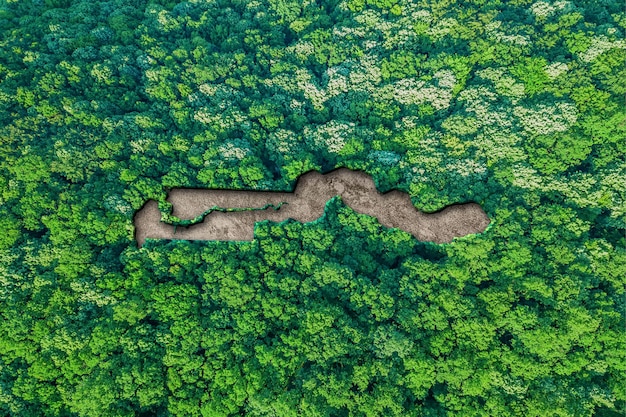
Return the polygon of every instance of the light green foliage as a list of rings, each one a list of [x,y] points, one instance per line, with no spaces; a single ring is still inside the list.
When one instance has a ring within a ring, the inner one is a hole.
[[[578,131],[573,132],[560,135],[541,135],[537,136],[530,141],[525,146],[528,150],[529,160],[533,166],[543,173],[548,174],[564,171],[573,166],[576,166],[586,159],[592,150],[592,145],[591,138],[586,137]]]

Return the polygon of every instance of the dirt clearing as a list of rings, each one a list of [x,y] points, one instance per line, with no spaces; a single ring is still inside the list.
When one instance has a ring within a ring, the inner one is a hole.
[[[452,205],[436,213],[428,214],[418,211],[413,205],[408,194],[396,190],[383,194],[378,192],[371,177],[363,172],[341,168],[323,175],[316,172],[310,172],[300,176],[293,193],[278,192],[188,189],[180,188],[170,190],[167,200],[173,204],[173,215],[181,219],[192,219],[214,206],[225,208],[253,208],[262,207],[269,203],[276,205],[285,202],[277,211],[272,208],[257,211],[221,212],[212,212],[200,223],[186,227],[177,227],[161,222],[161,215],[156,201],[150,200],[134,216],[135,238],[140,248],[147,239],[216,240],[253,240],[253,228],[255,223],[264,220],[279,222],[289,218],[302,222],[310,222],[322,216],[326,202],[339,194],[345,204],[356,212],[376,217],[382,225],[401,229],[411,234],[419,240],[440,243],[450,242],[453,238],[484,231],[489,223],[488,217],[479,205],[475,203]]]

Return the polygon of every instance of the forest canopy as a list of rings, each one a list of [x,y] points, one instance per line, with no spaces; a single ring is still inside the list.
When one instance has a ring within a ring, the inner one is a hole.
[[[0,3],[0,389],[0,414],[9,416],[82,417],[181,416],[617,416],[626,413],[626,328],[625,324],[626,244],[626,13],[618,0],[216,0],[179,2],[172,0],[7,0]],[[310,170],[328,171],[341,166],[371,174],[381,192],[394,188],[407,192],[418,210],[435,211],[451,204],[473,201],[483,206],[492,223],[486,231],[441,245],[419,242],[400,230],[383,228],[375,218],[357,214],[336,198],[327,203],[325,215],[314,223],[257,223],[252,243],[151,241],[139,250],[133,239],[132,215],[150,198],[162,202],[171,187],[290,190],[297,177]]]

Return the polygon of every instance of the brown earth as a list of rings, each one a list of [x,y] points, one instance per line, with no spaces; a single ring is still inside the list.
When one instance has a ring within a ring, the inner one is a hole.
[[[247,208],[262,207],[269,203],[276,205],[282,202],[289,203],[276,210],[272,208],[257,211],[225,212],[213,212],[206,216],[203,222],[188,227],[174,226],[161,222],[161,215],[156,201],[150,200],[134,215],[135,238],[140,248],[147,238],[195,240],[253,240],[253,228],[255,223],[267,219],[278,223],[289,218],[302,222],[310,222],[322,216],[326,202],[338,194],[344,203],[356,212],[373,216],[384,226],[402,229],[422,241],[441,243],[451,242],[453,238],[484,231],[490,222],[488,217],[479,205],[475,203],[452,205],[438,212],[429,214],[418,211],[411,202],[408,194],[395,190],[383,194],[378,192],[371,177],[363,172],[340,168],[324,175],[313,171],[300,176],[293,193],[281,192],[188,189],[184,188],[172,189],[168,194],[168,200],[173,206],[173,215],[181,219],[192,219],[214,206],[225,208]]]

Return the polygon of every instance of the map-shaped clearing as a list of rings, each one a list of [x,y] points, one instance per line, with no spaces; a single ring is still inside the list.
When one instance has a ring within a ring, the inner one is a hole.
[[[268,207],[264,209],[228,212],[214,211],[207,215],[202,222],[184,227],[161,222],[162,217],[156,201],[150,199],[134,216],[135,238],[140,248],[147,239],[214,240],[254,240],[254,223],[266,220],[280,222],[290,218],[302,222],[310,222],[322,217],[326,202],[335,196],[340,196],[343,202],[356,212],[376,217],[383,226],[401,229],[411,234],[419,240],[440,243],[450,242],[454,238],[484,231],[489,224],[489,219],[481,207],[475,203],[452,205],[434,213],[424,213],[417,210],[413,205],[408,194],[395,190],[383,194],[378,192],[371,177],[363,172],[341,168],[323,175],[314,171],[304,174],[298,179],[294,192],[279,192],[175,188],[168,193],[168,200],[173,206],[172,215],[180,219],[193,219],[214,207],[233,209],[250,209]]]

